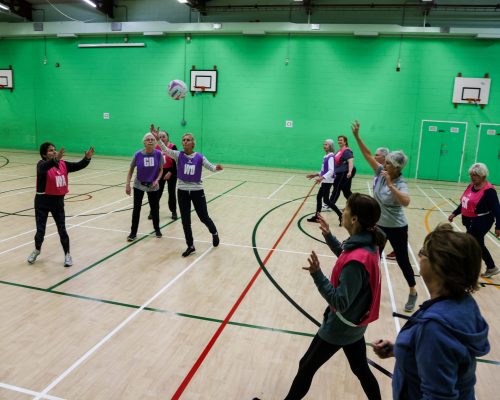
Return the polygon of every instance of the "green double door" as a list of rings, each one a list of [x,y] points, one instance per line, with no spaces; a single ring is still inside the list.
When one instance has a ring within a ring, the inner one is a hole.
[[[416,178],[422,179],[452,181],[459,182],[461,178],[461,174],[464,148],[467,130],[467,122],[423,120],[421,126],[419,151],[416,174]]]
[[[476,153],[476,162],[480,162],[486,164],[489,170],[488,180],[495,185],[500,185],[500,124],[493,124],[481,123],[479,127],[477,148]]]

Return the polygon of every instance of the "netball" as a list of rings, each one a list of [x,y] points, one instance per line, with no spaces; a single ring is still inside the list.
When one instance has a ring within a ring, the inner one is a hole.
[[[169,83],[168,88],[168,93],[171,98],[175,100],[179,100],[185,97],[185,96],[187,92],[187,86],[183,81],[179,80],[173,80]]]

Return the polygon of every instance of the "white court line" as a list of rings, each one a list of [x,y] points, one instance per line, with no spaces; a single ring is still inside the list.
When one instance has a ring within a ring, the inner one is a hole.
[[[243,245],[225,242],[220,241],[220,244],[225,246],[238,248],[249,249],[254,249],[261,251],[268,251],[272,250],[271,248],[259,247],[252,246],[248,245]],[[82,228],[99,230],[110,231],[120,233],[128,234],[130,232],[128,230],[124,230],[105,228],[100,227],[84,226],[79,226]],[[311,252],[304,252],[288,250],[275,249],[274,252],[277,252],[309,256]],[[185,241],[185,237],[168,236],[164,235],[163,238],[177,240],[181,241]],[[336,256],[329,254],[323,254],[317,253],[318,256],[329,258],[336,258]],[[155,234],[145,233],[140,233],[140,232],[136,235],[141,236],[148,236],[155,237]],[[212,241],[204,240],[194,240],[195,243],[212,243]]]
[[[87,220],[75,225],[72,225],[70,229],[80,226],[86,223],[109,215],[112,213],[120,210],[130,206],[129,203],[128,205],[115,209],[106,213]],[[2,252],[0,254],[1,255],[33,243],[33,241],[25,243],[9,249]],[[123,202],[121,201],[125,200],[129,198],[125,198],[90,210],[84,212],[89,212],[112,205],[116,203]],[[36,231],[37,230],[32,230],[1,240],[0,243],[4,242],[16,237]],[[59,233],[55,232],[45,236],[45,238],[53,236]],[[67,219],[71,219],[76,217],[84,213],[81,213]],[[54,225],[53,223],[48,226]]]
[[[8,390],[33,396],[43,396],[39,398],[50,400],[65,400],[61,398],[49,395],[43,395],[42,393],[23,388],[7,384],[0,382],[0,387]]]
[[[288,179],[272,193],[266,198],[269,199],[270,199],[279,191],[288,183],[296,176],[294,175],[293,175]]]
[[[387,265],[387,261],[386,257],[385,252],[382,252],[382,264],[383,264],[386,277],[391,305],[393,313],[397,313],[397,309],[395,299],[389,272]],[[399,317],[393,316],[393,320],[395,325],[396,333],[399,333],[400,329]],[[373,181],[366,181],[369,193],[373,198],[373,194],[371,185]]]
[[[154,300],[162,294],[204,257],[209,251],[213,249],[213,246],[211,246],[169,282],[147,301],[140,306],[140,308],[135,311],[88,351],[46,387],[40,394],[40,396],[35,397],[34,400],[38,400],[44,398],[45,395],[64,379],[102,346],[121,330],[145,308],[149,306]]]
[[[455,205],[446,198],[439,192],[435,189],[431,187],[432,190],[436,192],[439,196],[449,203],[452,207],[456,208],[456,205]],[[491,236],[487,234],[486,237],[493,243],[498,247],[500,247],[500,243],[495,239],[491,237]],[[462,231],[454,221],[453,224],[453,225],[457,227],[460,231]],[[447,215],[446,218],[448,217]]]

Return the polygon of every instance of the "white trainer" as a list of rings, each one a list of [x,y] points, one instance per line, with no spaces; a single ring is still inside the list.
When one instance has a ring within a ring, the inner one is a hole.
[[[36,249],[30,254],[30,255],[27,259],[28,263],[31,264],[35,263],[35,262],[37,258],[40,253],[40,251]]]
[[[64,263],[64,267],[69,267],[73,265],[73,261],[71,256],[70,253],[66,253]]]

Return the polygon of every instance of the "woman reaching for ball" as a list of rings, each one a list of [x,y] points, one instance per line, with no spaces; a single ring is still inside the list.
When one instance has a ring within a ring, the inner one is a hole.
[[[182,143],[183,151],[179,151],[168,148],[159,138],[159,126],[156,130],[151,124],[151,132],[156,138],[158,143],[163,151],[177,162],[177,193],[178,201],[187,248],[182,254],[184,258],[195,252],[194,242],[191,225],[191,202],[201,222],[205,224],[212,235],[212,242],[214,247],[218,246],[220,241],[217,229],[214,223],[208,214],[207,204],[201,178],[203,167],[213,172],[223,170],[222,166],[218,164],[214,165],[207,160],[202,154],[194,151],[195,143],[195,137],[190,133],[185,133],[182,137]]]
[[[329,246],[338,257],[333,269],[330,279],[325,276],[321,269],[318,257],[313,250],[308,260],[309,266],[302,269],[308,270],[321,295],[326,301],[328,305],[324,313],[324,321],[299,364],[298,370],[285,400],[302,399],[307,393],[317,370],[342,348],[347,358],[351,369],[358,379],[367,398],[373,400],[381,399],[379,386],[367,363],[364,334],[369,323],[378,319],[379,314],[381,287],[381,277],[379,265],[379,255],[385,243],[385,236],[377,229],[376,222],[380,216],[380,206],[371,196],[354,192],[348,199],[343,214],[343,225],[350,237],[342,243],[332,235],[327,224],[323,218],[319,216],[320,228]]]
[[[408,299],[404,307],[405,311],[409,312],[414,309],[417,301],[416,283],[413,270],[408,255],[408,223],[403,208],[410,204],[410,198],[408,192],[408,187],[402,176],[402,171],[407,162],[407,156],[401,151],[394,151],[387,154],[383,165],[379,164],[368,148],[359,137],[359,122],[352,123],[352,132],[364,157],[375,173],[376,178],[374,183],[373,196],[381,206],[381,215],[377,225],[383,230],[394,250],[398,265],[402,271],[409,287]]]

